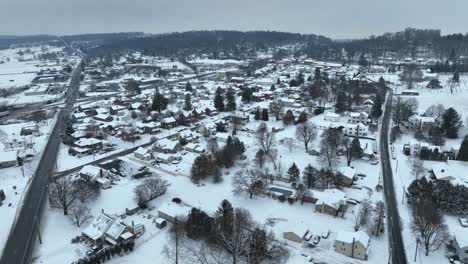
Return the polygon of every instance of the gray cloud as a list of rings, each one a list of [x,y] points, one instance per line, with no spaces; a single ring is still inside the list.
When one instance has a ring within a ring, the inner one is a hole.
[[[466,32],[468,21],[464,13],[468,8],[468,1],[462,0],[441,1],[437,0],[395,0],[391,1],[373,0],[244,0],[93,0],[0,0],[0,34],[70,34],[108,32],[141,31],[152,33],[208,29],[263,30],[275,30],[305,33],[314,33],[336,38],[346,38],[363,37],[390,31],[398,31],[410,26],[420,28],[434,28],[441,29],[443,33]]]

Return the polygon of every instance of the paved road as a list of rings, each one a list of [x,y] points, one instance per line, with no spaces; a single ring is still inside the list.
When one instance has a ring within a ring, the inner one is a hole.
[[[81,68],[81,62],[74,71],[72,77],[67,93],[67,99],[65,107],[58,114],[56,123],[49,137],[49,139],[32,180],[28,191],[24,199],[21,210],[11,231],[7,242],[4,249],[0,264],[23,264],[30,263],[30,261],[38,235],[38,228],[47,195],[47,185],[49,181],[49,176],[54,168],[60,142],[60,135],[69,116],[73,108],[74,103],[78,97],[79,91]]]
[[[389,231],[389,239],[391,258],[391,263],[396,264],[403,264],[407,263],[404,247],[401,234],[400,219],[395,194],[392,169],[389,151],[388,136],[390,128],[390,121],[392,106],[393,95],[391,90],[390,90],[386,101],[384,114],[382,122],[380,138],[380,146],[381,160],[384,188],[384,194],[386,203],[388,231]]]

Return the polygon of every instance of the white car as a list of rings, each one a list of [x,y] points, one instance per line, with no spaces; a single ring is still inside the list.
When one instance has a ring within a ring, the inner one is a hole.
[[[468,219],[466,218],[460,217],[459,220],[461,226],[464,227],[468,227]]]

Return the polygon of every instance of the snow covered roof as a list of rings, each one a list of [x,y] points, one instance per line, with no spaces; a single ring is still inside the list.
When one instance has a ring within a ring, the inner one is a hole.
[[[93,177],[99,175],[101,170],[102,169],[98,167],[93,165],[87,165],[81,168],[83,169],[80,170],[80,174],[83,174],[88,175]]]
[[[468,186],[468,177],[466,173],[468,170],[468,162],[450,160],[445,163],[442,162],[433,164],[432,169],[434,175],[436,179],[441,180],[446,180],[450,181],[454,184],[458,184]]]
[[[112,224],[115,221],[111,217],[103,213],[101,213],[83,232],[86,236],[94,240],[101,238]]]
[[[178,217],[179,216],[187,216],[190,212],[192,208],[188,206],[182,204],[178,204],[170,202],[163,205],[158,209],[158,212],[160,212],[172,218]]]
[[[117,221],[113,221],[113,222],[110,226],[105,233],[109,236],[115,240],[117,240],[120,236],[125,230],[125,225]]]
[[[369,236],[363,231],[361,230],[356,232],[344,231],[340,231],[338,232],[335,240],[349,244],[352,244],[354,238],[354,241],[359,242],[365,247],[367,248],[368,245],[370,241],[370,240]]]
[[[15,151],[9,151],[5,152],[0,152],[0,162],[5,162],[16,161],[17,159],[17,152]]]
[[[94,138],[82,138],[80,139],[74,143],[75,145],[79,146],[84,147],[97,144],[102,142],[101,140]]]
[[[352,168],[348,166],[343,166],[339,168],[338,171],[344,176],[348,178],[353,179],[353,178],[356,174],[356,171]]]
[[[346,194],[343,192],[337,189],[327,189],[323,191],[313,191],[313,197],[317,198],[317,200],[316,204],[325,204],[330,206],[336,209],[339,209],[340,205],[344,203],[345,202]]]
[[[176,122],[176,119],[173,117],[166,117],[168,118],[164,118],[162,121],[162,123],[172,123]]]
[[[173,150],[179,143],[178,141],[172,141],[166,138],[165,138],[156,142],[157,145],[163,149],[169,149]]]

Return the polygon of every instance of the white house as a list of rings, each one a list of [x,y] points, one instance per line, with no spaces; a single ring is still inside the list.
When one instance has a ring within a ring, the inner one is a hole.
[[[17,152],[15,151],[8,151],[6,152],[0,152],[0,168],[4,168],[16,166],[18,165],[17,160]]]
[[[420,131],[426,129],[428,129],[436,123],[436,121],[434,117],[428,117],[420,116],[416,114],[414,114],[408,118],[408,123],[407,127],[412,130],[416,131]]]
[[[362,260],[367,260],[369,251],[370,237],[363,231],[361,230],[356,232],[342,231],[338,232],[334,243],[335,251],[341,254],[354,258]]]
[[[369,116],[367,113],[363,112],[358,113],[356,112],[352,112],[349,114],[348,123],[352,124],[356,124],[360,123],[367,124],[370,122]]]
[[[134,152],[134,156],[139,159],[144,160],[150,160],[152,157],[152,151],[146,148],[140,147]]]
[[[340,117],[340,115],[332,112],[327,112],[325,115],[324,120],[334,122],[338,122]]]
[[[350,136],[355,136],[362,137],[367,135],[368,133],[368,126],[361,123],[357,123],[359,124],[347,124],[344,128],[344,134]]]

